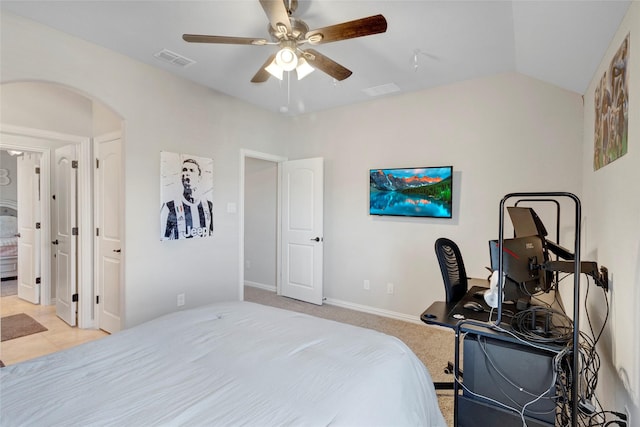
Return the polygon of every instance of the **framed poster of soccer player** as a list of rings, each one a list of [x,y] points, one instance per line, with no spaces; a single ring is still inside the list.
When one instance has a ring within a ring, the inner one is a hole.
[[[213,160],[197,156],[167,152],[161,152],[161,189],[160,240],[177,240],[210,237],[213,233],[213,204],[212,200],[213,182]]]

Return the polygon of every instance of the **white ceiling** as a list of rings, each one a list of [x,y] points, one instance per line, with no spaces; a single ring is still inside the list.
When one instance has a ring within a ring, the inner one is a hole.
[[[272,77],[266,83],[256,84],[249,81],[276,47],[186,43],[181,38],[183,33],[265,38],[269,39],[267,18],[258,0],[156,1],[1,1],[2,10],[21,15],[269,110],[291,115],[312,112],[373,99],[364,90],[389,85],[397,86],[400,94],[493,74],[516,71],[578,93],[584,93],[629,6],[630,1],[605,0],[505,1],[405,1],[361,0],[357,1],[301,0],[294,16],[303,19],[311,29],[323,27],[381,13],[389,23],[385,33],[316,46],[315,49],[354,72],[343,82],[334,82],[332,78],[318,70],[299,82],[293,73],[282,82]],[[166,49],[195,61],[193,65],[184,68],[158,60],[153,54]]]

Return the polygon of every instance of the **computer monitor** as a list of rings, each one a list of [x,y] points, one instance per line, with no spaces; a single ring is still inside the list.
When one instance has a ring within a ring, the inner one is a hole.
[[[551,289],[552,277],[548,271],[541,270],[540,266],[547,261],[543,238],[536,235],[503,240],[503,272],[506,276],[503,291],[505,301],[517,301],[523,299],[527,300],[532,295],[542,292],[547,292]],[[489,240],[491,265],[492,270],[499,270],[499,240]]]

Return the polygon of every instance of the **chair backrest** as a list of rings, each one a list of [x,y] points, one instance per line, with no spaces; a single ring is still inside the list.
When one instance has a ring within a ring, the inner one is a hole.
[[[456,302],[462,299],[466,293],[468,288],[468,281],[461,253],[458,246],[452,241],[446,238],[438,238],[435,243],[435,250],[441,271],[445,287],[446,297],[446,302]]]

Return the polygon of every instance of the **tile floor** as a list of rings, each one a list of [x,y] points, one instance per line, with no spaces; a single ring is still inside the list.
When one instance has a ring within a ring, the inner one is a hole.
[[[86,342],[107,336],[106,332],[99,330],[89,330],[70,327],[55,315],[55,305],[49,306],[35,305],[20,299],[15,295],[0,298],[0,313],[2,317],[20,313],[28,314],[48,329],[47,331],[6,341],[0,343],[0,358],[6,366],[68,348]]]

